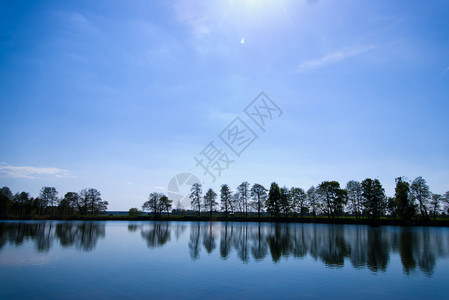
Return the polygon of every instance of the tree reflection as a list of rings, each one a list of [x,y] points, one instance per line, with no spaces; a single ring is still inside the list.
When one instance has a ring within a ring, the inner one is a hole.
[[[92,222],[73,223],[71,222],[62,223],[48,222],[28,223],[24,222],[1,223],[0,228],[0,245],[3,246],[8,242],[16,246],[20,246],[27,240],[31,240],[38,252],[48,252],[56,238],[62,247],[70,247],[75,246],[77,250],[88,251],[92,251],[96,246],[98,240],[105,237],[105,225],[100,223]]]
[[[251,251],[251,253],[253,257],[256,261],[261,260],[263,260],[267,254],[268,250],[268,249],[267,245],[264,239],[264,234],[262,231],[261,225],[259,222],[257,228],[251,235],[250,238],[252,242]]]
[[[191,224],[188,248],[192,260],[200,259],[201,243],[208,254],[216,249],[216,241],[215,230],[219,227],[219,254],[222,259],[228,259],[233,249],[240,261],[246,263],[252,260],[256,261],[265,259],[269,253],[273,262],[279,262],[283,257],[303,258],[308,255],[313,258],[323,262],[328,268],[342,268],[348,260],[354,268],[367,268],[373,272],[386,272],[390,259],[391,252],[399,252],[405,275],[418,268],[428,276],[433,273],[437,258],[445,256],[448,251],[448,245],[442,241],[441,237],[432,230],[427,228],[403,228],[399,227],[399,231],[384,227],[374,228],[363,226],[314,224],[244,223],[225,222],[218,225],[195,223]]]
[[[171,233],[170,228],[170,224],[167,222],[156,222],[151,224],[150,228],[142,228],[141,235],[147,243],[147,246],[150,248],[162,247],[164,245],[170,240]]]
[[[189,224],[178,222],[150,222],[146,224],[128,224],[128,232],[139,232],[149,248],[163,247],[171,241],[171,231],[178,241],[184,233],[189,233],[187,243],[191,260],[200,260],[201,249],[205,248],[203,253],[211,254],[215,251],[224,260],[228,259],[234,251],[235,257],[244,263],[269,259],[276,263],[291,257],[299,259],[309,256],[331,268],[341,268],[348,262],[355,268],[366,268],[373,272],[387,272],[392,255],[397,255],[402,263],[403,273],[408,275],[419,271],[430,277],[433,274],[439,259],[449,254],[449,240],[446,228],[410,227],[388,227],[372,228],[368,226],[314,224],[246,223],[226,222],[222,223],[204,222],[193,222]],[[99,222],[0,222],[0,250],[8,244],[19,247],[26,243],[32,243],[37,252],[48,252],[54,243],[59,243],[62,248],[75,248],[81,251],[93,251],[100,239],[105,237],[105,223]]]
[[[220,254],[222,259],[227,259],[230,253],[233,234],[233,222],[229,227],[227,222],[225,222],[223,227],[222,228],[221,232],[220,247]]]
[[[212,223],[209,223],[209,226],[205,226],[204,230],[203,241],[203,245],[208,253],[212,253],[212,252],[216,247],[215,236],[214,238],[213,232],[213,228]]]
[[[192,260],[196,260],[199,259],[200,251],[200,222],[196,222],[198,223],[192,224],[190,232],[190,239],[188,245],[190,253]]]

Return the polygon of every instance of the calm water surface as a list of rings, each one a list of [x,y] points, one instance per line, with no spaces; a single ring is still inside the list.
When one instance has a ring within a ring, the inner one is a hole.
[[[371,228],[367,226],[308,224],[160,222],[54,222],[0,222],[0,299],[142,299],[270,299],[325,298],[340,299],[356,298],[371,299],[449,299],[449,228],[397,227]]]

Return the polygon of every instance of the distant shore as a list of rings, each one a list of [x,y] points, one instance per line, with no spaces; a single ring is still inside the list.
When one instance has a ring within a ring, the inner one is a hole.
[[[221,216],[199,216],[185,215],[139,216],[133,217],[125,215],[101,215],[97,216],[72,216],[68,217],[54,216],[43,216],[17,217],[0,218],[3,221],[8,220],[13,221],[28,220],[43,221],[47,220],[64,221],[191,221],[208,222],[212,221],[227,222],[261,222],[284,223],[305,223],[328,224],[344,224],[357,225],[384,226],[426,226],[449,227],[449,218],[445,219],[439,218],[437,221],[415,220],[406,221],[398,219],[394,219],[382,218],[378,220],[362,219],[357,219],[353,217],[328,218],[326,217],[298,217],[278,218],[267,216],[262,216],[259,218],[256,216],[241,217],[243,216],[231,216],[227,217]]]

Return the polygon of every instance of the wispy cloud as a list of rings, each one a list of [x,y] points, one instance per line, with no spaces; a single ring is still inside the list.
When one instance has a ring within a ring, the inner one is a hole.
[[[301,63],[297,71],[298,72],[302,72],[315,69],[326,67],[333,64],[340,62],[346,59],[360,55],[369,51],[375,48],[372,44],[367,46],[359,46],[348,49],[343,50],[327,54],[320,58],[312,60],[308,60]]]
[[[449,67],[441,74],[441,78],[442,77],[449,71]]]
[[[206,2],[202,1],[196,1],[178,0],[174,7],[177,19],[182,23],[189,27],[192,32],[193,36],[200,37],[209,34],[213,31],[213,20]]]
[[[168,189],[167,188],[167,187],[158,186],[154,186],[153,189],[164,190]]]
[[[50,167],[43,167],[21,166],[13,166],[2,164],[0,166],[0,176],[16,178],[21,178],[36,179],[42,176],[52,176],[58,178],[69,177],[69,172],[68,170]]]

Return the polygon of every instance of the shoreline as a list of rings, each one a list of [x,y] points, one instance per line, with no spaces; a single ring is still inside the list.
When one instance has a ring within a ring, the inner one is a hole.
[[[9,217],[7,218],[0,218],[0,221],[175,221],[190,222],[194,221],[201,222],[247,222],[288,223],[301,223],[324,224],[368,225],[373,227],[384,226],[414,226],[449,227],[449,219],[445,220],[428,221],[422,220],[413,220],[407,221],[396,219],[381,219],[377,221],[368,219],[358,219],[347,217],[336,218],[318,217],[314,218],[310,217],[297,218],[293,217],[283,218],[278,218],[265,216],[261,217],[244,217],[234,216],[230,217],[218,216],[171,216],[139,216],[135,217],[125,216],[117,216],[102,215],[98,216],[74,216],[70,217],[50,216]]]

